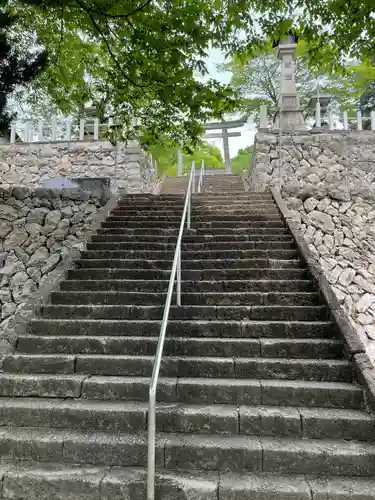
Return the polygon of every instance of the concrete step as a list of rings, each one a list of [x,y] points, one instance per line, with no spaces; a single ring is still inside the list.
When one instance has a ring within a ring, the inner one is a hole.
[[[290,236],[285,227],[265,227],[264,223],[258,226],[246,227],[231,227],[215,228],[209,231],[208,228],[198,228],[194,227],[188,232],[188,236],[202,236],[208,238],[213,237],[220,237],[220,235],[225,235],[226,240],[233,235],[237,235],[242,237],[247,236],[263,234],[269,235],[273,234],[286,235]],[[152,235],[156,238],[160,236],[173,237],[177,239],[179,228],[162,228],[157,226],[149,228],[142,226],[138,227],[103,227],[98,229],[98,234],[124,234],[136,236],[136,237],[141,236]]]
[[[311,474],[366,477],[375,475],[375,445],[356,441],[349,442],[342,440],[312,440],[243,436],[214,436],[166,434],[162,433],[157,437],[156,450],[156,463],[158,467],[174,470],[229,470],[273,473],[278,474]],[[41,428],[14,428],[4,427],[0,451],[1,458],[18,461],[31,460],[82,464],[145,467],[147,460],[147,441],[145,433],[135,435],[120,433],[55,430],[51,433]]]
[[[249,221],[237,220],[215,221],[207,221],[203,222],[195,220],[191,222],[194,229],[199,229],[207,231],[211,229],[214,231],[216,228],[220,229],[234,229],[237,227],[242,231],[251,228],[264,228],[266,229],[270,227],[277,228],[285,228],[284,224],[278,217],[273,220],[263,219],[259,215],[256,219]],[[179,228],[181,219],[179,218],[174,221],[146,220],[136,218],[131,220],[120,220],[118,219],[114,221],[110,219],[102,223],[102,228],[156,228],[160,229],[165,228]]]
[[[211,263],[210,267],[214,267],[214,261],[218,260],[230,263],[240,260],[263,259],[271,258],[280,261],[284,259],[294,258],[298,257],[298,251],[294,248],[274,248],[270,249],[270,244],[267,249],[247,249],[217,250],[213,249],[209,250],[183,250],[181,258],[185,263],[185,268],[189,265],[188,263],[204,260]],[[84,259],[94,259],[98,260],[121,259],[141,259],[150,260],[154,262],[160,260],[173,260],[175,253],[175,249],[171,250],[143,250],[139,249],[135,250],[123,249],[110,249],[98,250],[98,249],[82,252],[80,261]]]
[[[207,292],[201,293],[186,293],[183,288],[181,299],[183,305],[249,305],[262,305],[309,306],[322,304],[319,294],[312,292],[292,292],[286,293],[280,292],[270,293],[252,292],[238,293],[211,293]],[[53,292],[50,297],[51,304],[84,305],[96,304],[111,305],[161,305],[165,304],[166,298],[166,293],[137,292],[133,291],[128,292],[122,291],[90,291],[82,290],[80,291],[71,291]],[[173,295],[173,302],[176,302],[176,295]]]
[[[161,365],[160,375],[168,377],[245,378],[265,379],[310,380],[336,382],[349,382],[353,379],[350,364],[345,360],[264,358],[202,357],[164,356]],[[4,372],[13,373],[77,374],[121,376],[132,376],[151,377],[155,356],[97,355],[18,354],[4,355],[3,366]]]
[[[252,474],[236,473],[231,472],[227,473],[220,473],[219,486],[219,498],[223,500],[240,500],[244,499],[269,500],[373,500],[375,499],[375,483],[373,479],[369,478],[351,478],[339,477],[341,478],[325,477],[312,479],[308,477],[297,475],[281,476],[264,473]],[[202,498],[198,496],[199,500]]]
[[[252,205],[247,207],[234,209],[227,206],[204,206],[200,207],[198,206],[192,207],[192,218],[205,216],[209,218],[212,216],[216,218],[222,215],[227,217],[234,216],[244,216],[257,214],[268,215],[274,215],[280,217],[280,213],[275,204],[274,206],[258,205]],[[110,214],[110,216],[129,217],[145,217],[149,216],[156,217],[181,217],[183,212],[183,207],[163,209],[163,207],[157,208],[132,208],[115,208]]]
[[[298,269],[305,265],[301,260],[296,258],[297,254],[296,250],[274,251],[253,250],[254,258],[230,259],[210,259],[192,260],[182,259],[182,267],[183,279],[191,270],[198,270],[202,271],[206,269],[218,270],[223,269],[227,270],[236,269]],[[171,270],[173,262],[172,257],[168,260],[164,259],[157,260],[132,258],[113,258],[83,258],[75,261],[76,268],[87,269],[127,269],[135,271],[155,270]],[[104,251],[103,255],[110,252]]]
[[[228,226],[233,224],[231,223],[259,221],[281,221],[281,215],[275,211],[257,211],[253,210],[245,215],[242,214],[238,215],[230,214],[228,215],[211,213],[213,214],[194,214],[192,217],[192,224],[196,225],[200,223],[205,224],[214,224],[224,222],[228,222]],[[145,215],[121,214],[112,214],[105,220],[108,222],[130,223],[135,222],[164,222],[176,223],[181,221],[181,215],[161,215],[158,213],[150,213]]]
[[[303,293],[315,291],[312,280],[231,280],[227,281],[202,281],[198,282],[190,281],[182,281],[181,285],[183,293],[193,292],[198,293],[210,293],[214,292],[221,293],[233,293],[280,292],[285,293],[298,292]],[[60,291],[113,291],[117,290],[136,293],[141,292],[166,293],[168,288],[169,280],[148,281],[144,280],[64,280],[60,286]]]
[[[310,275],[307,269],[291,268],[276,269],[266,268],[239,268],[235,269],[208,269],[182,270],[182,280],[188,281],[237,280],[285,280],[289,279],[296,280],[301,280],[310,279]],[[170,279],[170,269],[129,269],[89,268],[87,269],[77,269],[69,270],[67,275],[68,279],[82,279],[86,280],[109,279],[154,280],[166,280]]]
[[[362,390],[354,384],[338,382],[279,380],[267,380],[220,378],[170,378],[160,377],[157,392],[157,402],[177,402],[191,404],[216,404],[290,406],[294,407],[360,409],[364,408],[364,395]],[[79,398],[102,401],[148,401],[150,381],[150,377],[92,376],[73,374],[34,374],[2,373],[0,377],[0,395],[13,398],[23,397],[58,398]]]
[[[294,243],[294,240],[285,232],[276,232],[272,231],[270,234],[264,233],[256,234],[252,233],[234,234],[213,234],[199,235],[187,233],[183,235],[182,245],[224,245],[226,247],[232,245],[234,247],[251,243],[264,243],[268,245],[272,245],[278,242],[283,242]],[[91,244],[101,242],[123,242],[135,246],[139,244],[173,245],[175,249],[177,239],[175,236],[153,235],[138,235],[134,236],[123,233],[113,234],[106,232],[92,236]]]
[[[309,439],[340,439],[363,441],[375,439],[375,422],[371,416],[364,411],[336,409],[233,405],[186,405],[179,403],[158,403],[156,413],[156,426],[158,432],[211,435],[244,435],[286,437]],[[21,427],[32,427],[132,433],[147,431],[148,406],[146,402],[101,401],[80,399],[74,400],[66,400],[55,398],[1,398],[0,418],[1,426]]]
[[[210,320],[206,321],[198,320],[169,320],[167,329],[168,335],[189,338],[199,338],[203,337],[214,338],[220,337],[224,338],[289,338],[294,339],[315,338],[334,338],[336,334],[334,325],[328,321],[317,321],[315,317],[313,321],[290,321],[286,320],[272,321],[250,321],[246,320],[238,321]],[[106,336],[110,332],[112,336],[160,336],[161,320],[118,320],[70,319],[56,319],[41,318],[31,320],[29,324],[29,332],[36,335],[55,335]]]
[[[226,209],[231,211],[240,210],[249,210],[256,209],[273,210],[277,207],[274,201],[270,200],[251,200],[247,199],[233,200],[232,199],[220,200],[211,199],[207,200],[198,199],[193,196],[192,201],[192,210],[221,210]],[[137,202],[131,202],[119,205],[113,210],[126,212],[131,211],[144,211],[149,213],[155,211],[164,211],[182,213],[185,202],[185,197],[177,201],[155,201],[149,202],[145,201]]]
[[[146,469],[116,468],[100,467],[57,463],[30,462],[19,464],[8,464],[3,473],[2,499],[7,500],[66,500],[129,500],[146,500]],[[198,474],[193,471],[170,471],[163,469],[156,472],[156,485],[155,500],[185,500],[193,495],[195,500],[217,500],[217,495],[219,478],[218,473],[202,471]],[[133,497],[135,491],[137,496]]]
[[[243,320],[284,321],[319,321],[327,319],[327,310],[325,305],[307,306],[234,306],[171,306],[169,315],[169,319],[200,320],[234,320],[239,321]],[[77,318],[98,319],[122,319],[145,320],[161,320],[164,310],[164,305],[145,306],[125,305],[47,305],[42,308],[43,317],[67,319]]]
[[[182,243],[182,248],[183,254],[189,255],[198,252],[204,252],[204,256],[221,251],[225,252],[226,257],[233,255],[243,254],[250,250],[271,250],[295,249],[295,243],[291,240],[276,239],[269,241],[228,241],[226,242],[208,241],[204,243]],[[126,241],[122,241],[120,236],[105,236],[100,240],[95,239],[92,243],[87,243],[87,250],[126,250],[134,252],[140,251],[159,252],[170,252],[174,253],[176,248],[176,240],[173,242],[162,242],[159,240],[154,242]]]
[[[257,356],[266,357],[320,359],[339,359],[343,357],[343,347],[340,341],[335,339],[287,339],[199,338],[167,337],[163,352],[165,356],[183,356],[252,357]],[[24,335],[17,338],[17,352],[36,354],[42,353],[47,354],[63,354],[150,355],[155,355],[158,341],[158,337],[130,336],[125,337],[113,336],[46,336]]]

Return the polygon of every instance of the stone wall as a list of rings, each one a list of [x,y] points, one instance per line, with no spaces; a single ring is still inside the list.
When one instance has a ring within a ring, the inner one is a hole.
[[[33,301],[41,298],[41,290],[45,291],[61,279],[66,267],[83,246],[98,220],[99,211],[104,212],[103,219],[106,214],[106,206],[109,193],[103,193],[99,196],[97,191],[94,195],[78,189],[56,190],[41,188],[34,190],[23,187],[0,187],[0,353],[11,349],[16,335],[15,331],[19,323],[28,319],[33,312],[34,305]]]
[[[148,157],[142,152],[138,146],[126,147],[121,143],[114,147],[110,142],[102,141],[71,141],[73,142],[0,144],[0,184],[13,186],[17,185],[40,186],[47,180],[64,178],[69,179],[80,177],[107,178],[111,179],[111,187],[113,191],[131,192],[152,191],[156,181],[156,174]]]
[[[371,360],[375,360],[375,132],[323,132],[304,132],[281,136],[277,134],[263,133],[257,135],[255,149],[256,163],[249,179],[250,189],[263,190],[271,186],[278,188],[289,209],[293,219],[298,221],[306,242],[329,281],[335,294],[366,347]]]

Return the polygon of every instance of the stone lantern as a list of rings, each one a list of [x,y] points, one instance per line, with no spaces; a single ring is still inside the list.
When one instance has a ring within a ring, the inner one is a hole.
[[[303,114],[303,109],[300,104],[295,81],[295,56],[298,38],[291,30],[286,36],[282,38],[275,44],[277,57],[281,60],[280,95],[278,105],[278,109],[275,121],[275,127],[283,130],[300,129],[306,129]]]

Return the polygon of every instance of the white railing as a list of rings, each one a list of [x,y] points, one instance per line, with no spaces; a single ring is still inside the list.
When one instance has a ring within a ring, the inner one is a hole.
[[[44,121],[35,122],[31,121],[27,121],[24,123],[12,122],[10,128],[10,143],[12,144],[18,141],[25,143],[38,142],[61,142],[91,140],[100,140],[106,138],[111,129],[114,125],[114,118],[109,118],[106,122],[102,122],[99,118],[91,117],[93,118],[83,118],[78,120],[68,119],[61,119],[53,118],[50,122]],[[135,119],[132,122],[132,127],[138,123]]]
[[[160,332],[154,364],[150,385],[149,394],[148,427],[148,467],[147,490],[147,500],[155,500],[155,460],[156,428],[156,394],[165,340],[168,321],[175,281],[177,281],[176,300],[178,306],[181,306],[181,250],[182,238],[186,223],[187,229],[191,228],[191,197],[194,192],[195,178],[195,165],[193,161],[190,173],[188,186],[186,194],[184,208],[182,216],[170,278]]]
[[[355,116],[349,116],[348,112],[346,111],[340,114],[334,114],[331,108],[327,110],[324,116],[322,116],[321,107],[320,103],[317,101],[314,115],[311,119],[307,119],[307,124],[310,120],[313,126],[318,128],[325,124],[326,127],[330,130],[355,130],[362,131],[364,128],[364,124],[367,120],[368,124],[367,130],[375,131],[375,111],[371,111],[369,116],[363,116],[361,110],[357,110]],[[267,114],[267,106],[263,105],[260,107],[259,124],[259,129],[266,129],[270,128],[270,125]]]

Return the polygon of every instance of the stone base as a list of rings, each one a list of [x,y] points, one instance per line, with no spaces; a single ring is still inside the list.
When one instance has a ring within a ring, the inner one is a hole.
[[[284,109],[278,111],[275,120],[275,124],[273,128],[281,130],[306,130],[306,126],[304,118],[302,108],[298,109]]]

